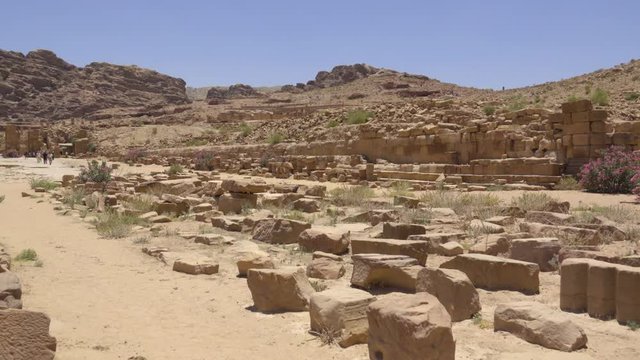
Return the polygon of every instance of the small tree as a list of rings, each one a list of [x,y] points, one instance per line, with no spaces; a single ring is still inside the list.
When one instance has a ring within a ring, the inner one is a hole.
[[[97,160],[88,161],[87,167],[82,169],[81,170],[78,178],[80,182],[84,183],[88,182],[92,182],[102,184],[104,188],[111,179],[112,168],[107,165],[106,161],[102,161],[100,164]]]

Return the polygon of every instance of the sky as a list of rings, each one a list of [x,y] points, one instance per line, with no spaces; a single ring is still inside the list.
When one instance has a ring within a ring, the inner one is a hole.
[[[184,79],[188,86],[228,85],[238,83],[262,86],[289,84],[313,79],[318,71],[331,69],[334,65],[360,63],[428,76],[442,81],[481,88],[511,88],[558,80],[612,66],[640,57],[640,0],[505,0],[395,1],[327,0],[247,0],[223,1],[107,0],[0,0],[0,16],[3,29],[0,33],[0,49],[26,52],[36,49],[48,49],[72,64],[82,66],[95,61],[141,66]]]

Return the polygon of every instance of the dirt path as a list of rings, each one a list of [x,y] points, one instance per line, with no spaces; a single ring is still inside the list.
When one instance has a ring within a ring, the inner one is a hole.
[[[222,266],[220,275],[205,277],[194,277],[173,272],[161,263],[141,253],[139,246],[126,241],[100,239],[94,230],[77,219],[56,215],[50,203],[20,197],[20,192],[27,189],[25,184],[0,184],[0,193],[7,196],[0,209],[1,241],[13,255],[25,248],[34,248],[44,263],[43,267],[16,264],[15,269],[23,281],[25,308],[45,312],[52,318],[51,331],[58,340],[57,359],[126,359],[139,354],[149,359],[280,359],[294,353],[296,359],[367,359],[366,346],[362,345],[345,350],[323,346],[306,332],[309,320],[307,312],[272,315],[263,315],[244,309],[252,304],[246,280],[235,277],[232,268]]]

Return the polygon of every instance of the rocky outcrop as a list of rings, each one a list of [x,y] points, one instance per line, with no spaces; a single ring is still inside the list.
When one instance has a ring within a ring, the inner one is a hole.
[[[0,116],[18,120],[56,120],[77,117],[82,117],[103,109],[122,107],[140,107],[151,108],[169,105],[185,104],[189,102],[185,90],[185,82],[181,79],[175,78],[135,66],[123,66],[104,63],[92,63],[82,68],[69,64],[49,50],[35,50],[26,55],[16,52],[0,50]]]
[[[322,71],[318,72],[314,80],[307,81],[307,84],[288,85],[282,86],[282,91],[309,90],[317,88],[324,88],[333,87],[346,84],[356,80],[365,78],[377,73],[382,70],[366,64],[355,64],[351,65],[340,65],[336,66],[330,71]]]
[[[208,90],[206,95],[206,99],[210,104],[226,100],[227,99],[245,98],[252,97],[259,97],[263,95],[251,86],[243,84],[235,84],[225,89],[218,87],[213,87]]]

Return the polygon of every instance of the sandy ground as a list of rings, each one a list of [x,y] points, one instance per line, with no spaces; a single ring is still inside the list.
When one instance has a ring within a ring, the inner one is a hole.
[[[307,312],[266,315],[249,310],[252,300],[245,279],[237,278],[228,252],[183,240],[178,237],[150,238],[148,245],[133,244],[139,234],[120,240],[103,240],[89,225],[74,217],[57,215],[46,199],[22,198],[19,193],[28,189],[28,178],[36,176],[59,178],[66,173],[74,173],[82,160],[58,159],[52,167],[39,166],[34,161],[0,159],[0,194],[7,195],[0,207],[0,242],[14,255],[24,248],[34,248],[45,265],[37,268],[30,264],[16,264],[14,269],[22,279],[24,308],[47,313],[52,318],[51,333],[58,338],[57,359],[125,359],[138,355],[151,359],[368,359],[366,344],[345,349],[321,345],[317,339],[307,333],[309,321]],[[457,359],[537,360],[544,359],[640,359],[640,331],[633,332],[613,321],[594,320],[585,315],[566,314],[584,328],[589,338],[589,348],[570,354],[545,349],[525,342],[507,333],[494,333],[491,326],[483,330],[470,320],[454,324],[454,335],[457,340]],[[140,247],[157,245],[208,254],[220,260],[221,274],[210,276],[192,276],[174,272],[167,266],[141,252]],[[522,300],[540,301],[557,310],[559,293],[559,275],[545,272],[541,277],[541,295],[529,296],[507,291],[493,292],[480,291],[483,307],[482,318],[491,323],[494,306],[500,302]],[[572,201],[587,201],[602,204],[620,203],[628,198],[570,192],[552,192],[558,197]],[[197,222],[172,223],[169,227],[192,230],[198,227]],[[118,171],[126,172],[159,170],[159,167],[123,168]],[[435,266],[444,259],[432,256],[428,263]],[[498,194],[507,198],[518,195],[514,192]],[[348,275],[339,283],[346,286]]]

